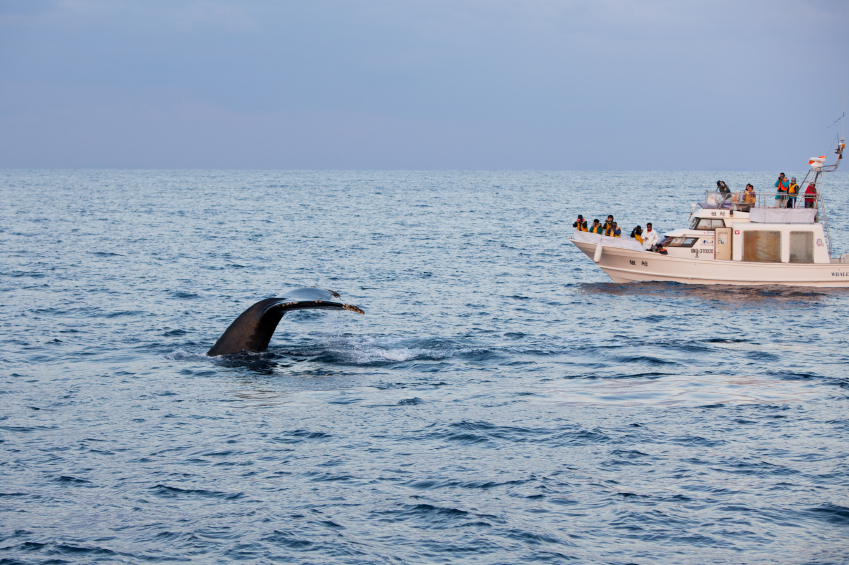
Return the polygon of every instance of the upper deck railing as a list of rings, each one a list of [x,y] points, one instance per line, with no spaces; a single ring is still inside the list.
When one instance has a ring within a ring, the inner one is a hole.
[[[805,207],[819,209],[821,197],[820,193],[808,194],[802,192],[795,194],[780,193],[776,191],[764,192],[747,192],[743,191],[724,193],[713,191],[706,191],[704,204],[706,208],[729,209],[734,210],[747,211],[752,208],[801,208]]]

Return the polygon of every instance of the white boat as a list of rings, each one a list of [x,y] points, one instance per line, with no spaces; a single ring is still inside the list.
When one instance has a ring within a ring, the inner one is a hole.
[[[833,258],[822,187],[824,173],[834,171],[843,157],[844,141],[841,137],[834,165],[824,165],[824,157],[813,158],[809,163],[811,167],[800,186],[795,208],[784,207],[786,200],[775,193],[723,193],[707,191],[704,203],[693,206],[688,228],[667,232],[659,243],[668,254],[647,250],[635,239],[610,237],[599,234],[577,231],[570,241],[590,258],[616,283],[647,281],[671,281],[690,284],[775,285],[830,287],[849,287],[849,252]],[[812,184],[817,193],[806,195],[804,191]]]

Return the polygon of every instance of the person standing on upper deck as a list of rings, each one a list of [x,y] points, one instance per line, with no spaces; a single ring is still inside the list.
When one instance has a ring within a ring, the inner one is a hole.
[[[652,223],[646,223],[646,229],[642,235],[642,245],[645,250],[649,250],[659,241],[659,237],[656,231],[653,230]]]
[[[786,197],[789,186],[789,183],[783,171],[779,176],[775,184],[777,190],[777,194],[775,198],[778,202],[778,207],[784,208],[786,205]]]
[[[812,181],[808,186],[805,192],[805,208],[816,208],[817,191],[814,183]]]
[[[799,190],[799,186],[796,182],[796,178],[792,177],[790,182],[788,186],[788,195],[787,208],[794,208]]]

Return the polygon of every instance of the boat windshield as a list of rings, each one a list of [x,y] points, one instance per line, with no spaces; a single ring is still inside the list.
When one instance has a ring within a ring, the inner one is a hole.
[[[716,228],[725,227],[724,219],[702,218],[694,218],[690,225],[690,229],[709,230],[715,230]]]
[[[666,237],[661,240],[659,244],[663,247],[692,247],[697,242],[699,238],[695,237]]]

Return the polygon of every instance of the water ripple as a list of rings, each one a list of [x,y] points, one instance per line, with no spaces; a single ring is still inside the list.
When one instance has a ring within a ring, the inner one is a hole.
[[[566,240],[574,217],[615,215],[626,227],[651,221],[663,231],[683,225],[691,202],[719,173],[182,171],[0,171],[2,265],[0,272],[0,563],[290,562],[295,563],[847,563],[849,399],[844,321],[849,295],[845,290],[690,286],[672,283],[614,284]],[[336,289],[368,314],[305,310],[285,315],[267,351],[212,358],[204,354],[233,319],[252,302],[301,285]],[[849,175],[835,174],[829,219],[837,250],[847,251]],[[725,182],[767,186],[774,173],[722,172]]]

